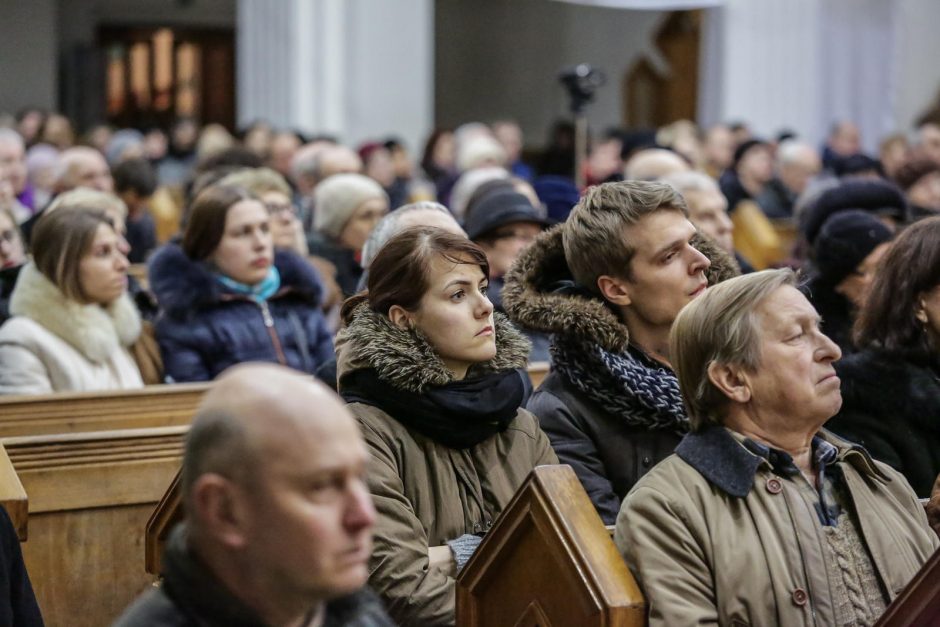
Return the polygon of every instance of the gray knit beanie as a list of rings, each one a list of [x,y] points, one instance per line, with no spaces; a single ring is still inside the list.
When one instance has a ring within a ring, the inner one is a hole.
[[[313,229],[332,239],[338,238],[343,229],[357,208],[367,201],[374,199],[382,199],[388,202],[388,196],[381,186],[371,178],[358,174],[337,174],[328,178],[314,188],[314,214]]]

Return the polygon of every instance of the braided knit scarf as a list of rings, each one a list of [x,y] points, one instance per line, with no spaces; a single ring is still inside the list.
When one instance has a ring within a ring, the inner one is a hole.
[[[556,335],[551,347],[552,368],[579,390],[609,413],[623,419],[629,426],[651,430],[670,430],[684,433],[689,430],[689,422],[684,409],[677,379],[672,371],[665,367],[654,365],[628,351],[617,353],[606,351],[596,344],[587,342],[581,343]]]

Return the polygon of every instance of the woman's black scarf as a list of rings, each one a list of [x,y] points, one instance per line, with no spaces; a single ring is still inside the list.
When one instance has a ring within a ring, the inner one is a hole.
[[[343,378],[341,395],[349,403],[357,402],[377,407],[405,426],[447,447],[458,449],[470,448],[505,430],[517,414],[518,408],[524,405],[531,391],[531,385],[525,372],[516,369],[503,371],[429,387],[421,394],[399,389],[379,377],[375,369],[365,368],[350,373]]]

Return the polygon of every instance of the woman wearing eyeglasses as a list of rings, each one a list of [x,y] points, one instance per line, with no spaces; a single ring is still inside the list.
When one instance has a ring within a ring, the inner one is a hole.
[[[298,217],[296,208],[292,202],[290,186],[282,176],[270,168],[247,168],[241,171],[230,174],[220,181],[219,185],[230,185],[244,188],[257,197],[265,206],[271,217],[270,229],[275,249],[292,250],[305,258],[308,254],[308,248],[302,224]]]
[[[205,189],[195,198],[181,244],[168,244],[154,255],[150,263],[150,284],[162,310],[155,326],[167,377],[176,382],[210,380],[231,365],[246,361],[276,362],[311,374],[333,357],[332,341],[320,308],[323,287],[315,270],[294,251],[275,249],[269,211],[262,201],[241,187],[218,185]]]

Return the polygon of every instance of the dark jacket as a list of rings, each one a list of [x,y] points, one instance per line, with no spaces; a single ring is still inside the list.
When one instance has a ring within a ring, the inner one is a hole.
[[[307,238],[309,254],[325,259],[333,264],[336,269],[336,281],[343,293],[344,298],[350,297],[359,291],[359,283],[364,271],[355,252],[327,239],[318,233],[314,233]]]
[[[220,283],[205,263],[192,261],[177,244],[168,244],[155,253],[150,263],[150,284],[162,311],[154,325],[167,377],[177,382],[210,380],[230,366],[244,361],[260,361],[280,363],[311,374],[323,363],[332,358],[332,341],[320,308],[321,290],[319,278],[312,266],[294,253],[278,250],[273,261],[281,276],[281,288],[262,306],[246,296],[233,293]]]
[[[20,542],[15,529],[5,509],[0,506],[0,625],[15,627],[42,627],[44,623],[31,584],[21,552]]]
[[[9,308],[10,298],[23,265],[21,265],[0,270],[0,325],[10,317]]]
[[[840,412],[826,424],[826,428],[843,437],[864,446],[874,458],[895,468],[905,476],[919,497],[924,498],[930,496],[932,486],[940,471],[940,358],[917,351],[899,353],[868,349],[834,363],[841,380],[843,403]]]
[[[649,429],[630,427],[621,417],[606,411],[558,372],[552,371],[526,405],[538,418],[561,462],[572,466],[605,523],[613,524],[623,498],[640,477],[671,453],[682,435],[674,430]],[[522,254],[506,277],[503,292],[503,304],[510,318],[519,325],[598,345],[611,352],[627,352],[629,333],[616,314],[599,299],[575,294],[569,288],[574,284],[564,257],[561,227],[555,227],[539,236],[535,243]],[[733,259],[712,242],[699,237],[696,246],[713,261],[707,274],[710,284],[735,275],[738,271]],[[636,359],[648,359],[637,351],[628,351]],[[662,368],[661,363],[650,367]]]
[[[265,627],[260,619],[236,597],[232,595],[186,547],[185,526],[181,524],[172,533],[163,558],[163,584],[158,588],[152,588],[136,600],[115,623],[113,627]],[[385,613],[380,601],[367,587],[357,592],[328,602],[323,627],[392,627],[392,623]]]
[[[821,327],[822,332],[839,346],[844,356],[856,352],[855,344],[852,339],[852,329],[854,322],[854,314],[852,305],[844,296],[836,292],[834,286],[814,275],[806,284],[802,290],[807,298],[822,318]]]

